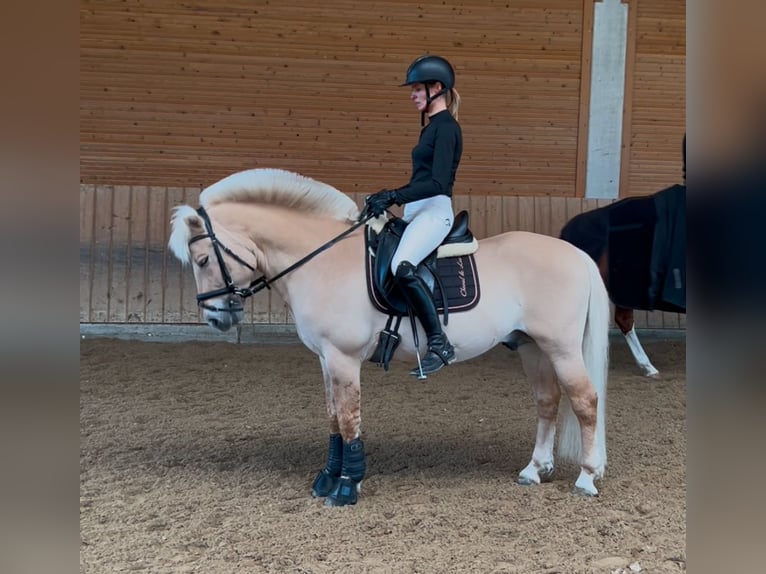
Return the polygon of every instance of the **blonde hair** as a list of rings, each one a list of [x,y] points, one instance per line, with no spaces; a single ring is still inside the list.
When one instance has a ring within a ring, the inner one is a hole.
[[[457,120],[458,118],[458,112],[460,104],[461,99],[459,94],[455,88],[452,88],[449,92],[450,97],[448,99],[448,109],[451,115]]]

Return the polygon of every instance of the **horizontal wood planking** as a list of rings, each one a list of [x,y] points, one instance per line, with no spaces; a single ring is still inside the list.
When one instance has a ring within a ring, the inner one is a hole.
[[[463,103],[460,117],[465,139],[465,152],[456,187],[456,194],[574,196],[580,93],[582,0],[486,2],[463,2],[458,4],[394,2],[283,2],[266,4],[201,2],[184,6],[160,0],[146,6],[101,1],[81,2],[81,176],[84,183],[139,185],[204,186],[233,171],[253,167],[284,167],[326,181],[347,192],[368,192],[403,183],[409,175],[409,153],[421,127],[404,88],[399,88],[407,63],[426,50],[446,55],[455,63]]]
[[[628,137],[627,159],[628,173],[623,177],[622,196],[646,195],[683,181],[682,140],[685,132],[686,112],[685,70],[686,60],[686,36],[685,3],[662,0],[641,0],[637,2],[635,56],[632,68],[631,118]]]
[[[80,184],[80,321],[84,323],[101,323],[194,324],[200,322],[195,296],[195,287],[191,270],[183,267],[168,250],[169,222],[172,208],[184,202],[196,207],[199,188],[128,186],[97,186]],[[472,195],[455,197],[455,211],[465,209],[469,211],[472,231],[479,239],[507,231],[522,230],[557,236],[564,223],[579,213],[609,204],[611,200],[591,200],[583,198],[495,196]],[[246,305],[246,324],[283,324],[294,322],[285,303],[274,291],[265,290],[251,298]],[[672,313],[637,311],[636,318],[637,327],[685,329],[685,316]],[[361,207],[365,194],[353,193],[349,196]]]

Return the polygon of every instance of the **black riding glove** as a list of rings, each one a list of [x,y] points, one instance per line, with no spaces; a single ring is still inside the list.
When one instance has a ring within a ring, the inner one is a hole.
[[[365,211],[377,217],[383,214],[387,208],[394,204],[398,204],[398,198],[396,190],[383,190],[367,197],[365,201]]]

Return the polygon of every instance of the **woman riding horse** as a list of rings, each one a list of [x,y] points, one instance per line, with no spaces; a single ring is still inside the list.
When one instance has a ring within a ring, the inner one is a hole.
[[[436,307],[427,287],[415,272],[418,265],[440,245],[452,227],[454,216],[451,198],[454,183],[462,152],[462,132],[457,120],[459,96],[454,88],[455,76],[453,68],[446,59],[432,55],[416,58],[407,71],[404,86],[411,86],[411,98],[421,115],[421,124],[428,115],[429,123],[422,129],[418,143],[412,150],[412,175],[409,184],[393,190],[383,190],[366,198],[366,210],[377,217],[393,204],[404,205],[403,219],[408,223],[391,263],[391,269],[397,284],[409,307],[419,319],[427,334],[427,352],[419,368],[412,369],[411,374],[420,376],[433,373],[455,360],[454,348],[443,331]]]

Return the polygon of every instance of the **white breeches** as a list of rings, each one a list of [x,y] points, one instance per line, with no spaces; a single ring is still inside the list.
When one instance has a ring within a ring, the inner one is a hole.
[[[437,248],[449,232],[454,220],[454,216],[451,199],[445,195],[439,195],[433,197],[405,204],[403,219],[408,223],[391,264],[391,269],[394,274],[398,266],[403,261],[407,261],[416,266],[426,258],[431,252]]]

